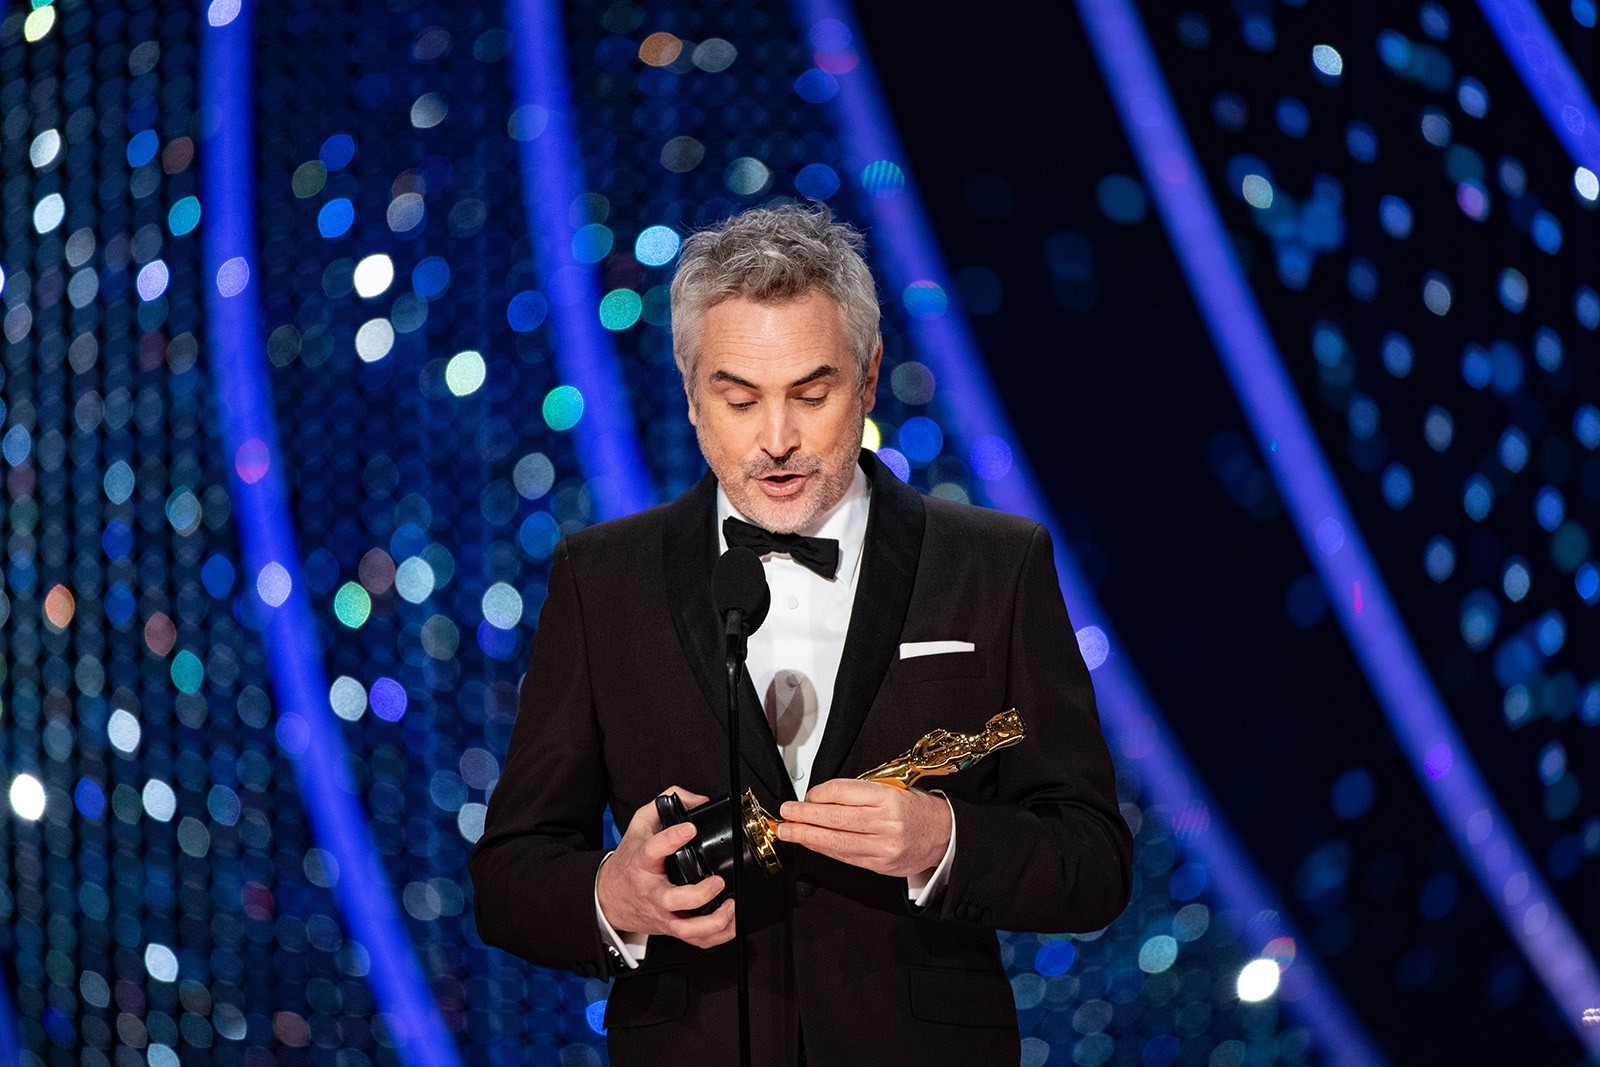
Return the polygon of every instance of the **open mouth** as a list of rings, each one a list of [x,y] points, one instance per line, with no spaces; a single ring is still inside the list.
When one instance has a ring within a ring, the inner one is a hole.
[[[758,479],[764,493],[770,496],[778,497],[790,495],[801,490],[806,480],[806,475],[793,472],[778,472]]]

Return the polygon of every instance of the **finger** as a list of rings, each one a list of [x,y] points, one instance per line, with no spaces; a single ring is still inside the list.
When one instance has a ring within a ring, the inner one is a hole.
[[[719,876],[713,875],[700,882],[685,886],[674,886],[662,892],[659,898],[661,905],[671,912],[681,913],[694,911],[713,900],[724,889],[724,880]]]
[[[736,928],[731,910],[725,925],[708,933],[701,933],[693,935],[685,939],[687,943],[699,948],[706,949],[712,948],[732,940],[736,933]]]
[[[710,799],[706,796],[696,793],[679,786],[675,785],[668,787],[664,792],[676,794],[688,809],[692,809],[705,803]]]
[[[783,822],[778,829],[780,839],[845,862],[857,863],[872,854],[877,841],[873,835],[854,833],[799,823]]]
[[[685,822],[668,827],[653,834],[643,844],[642,851],[645,856],[654,861],[663,861],[691,841],[696,836],[696,827],[691,823]]]
[[[646,837],[660,831],[662,826],[653,801],[638,808],[630,819],[624,836]]]
[[[783,803],[780,810],[780,817],[787,823],[797,823],[863,833],[876,819],[874,810],[855,806],[795,801]]]
[[[709,915],[680,918],[669,923],[666,933],[685,941],[715,936],[733,923],[734,903],[730,898]]]
[[[703,941],[704,947],[711,947],[731,940],[735,935],[737,927],[735,920],[735,913],[734,902],[730,899],[724,903],[712,917],[722,916],[722,925],[715,933]]]
[[[725,929],[710,937],[703,939],[698,943],[698,947],[709,949],[728,942],[734,938],[736,932],[730,918],[729,924]],[[1595,1022],[1600,1022],[1600,1016],[1596,1016]]]
[[[863,781],[855,779],[831,779],[809,789],[805,798],[807,802],[851,805],[860,806],[882,803],[885,799],[885,790],[894,790],[894,787],[875,782]]]

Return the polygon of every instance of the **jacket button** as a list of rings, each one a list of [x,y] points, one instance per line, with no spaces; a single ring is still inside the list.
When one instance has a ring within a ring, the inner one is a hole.
[[[797,895],[804,898],[808,898],[815,894],[816,888],[815,883],[807,879],[802,878],[795,881],[795,891]]]

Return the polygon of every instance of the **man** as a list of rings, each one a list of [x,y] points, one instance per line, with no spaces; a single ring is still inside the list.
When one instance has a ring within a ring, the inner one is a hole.
[[[875,291],[855,233],[821,209],[752,209],[686,241],[671,292],[674,347],[698,441],[712,473],[677,501],[573,534],[558,546],[506,764],[471,862],[481,937],[538,964],[616,978],[604,1019],[614,1066],[737,1062],[733,902],[694,915],[724,890],[720,879],[673,887],[663,861],[694,836],[688,823],[661,829],[652,799],[674,788],[689,807],[728,790],[721,632],[709,592],[713,562],[732,543],[756,547],[774,595],[769,618],[750,639],[749,684],[739,710],[744,782],[783,819],[784,875],[770,882],[748,867],[740,921],[749,945],[753,1060],[758,1065],[1003,1064],[1019,1060],[1018,1025],[994,930],[1097,930],[1119,915],[1131,891],[1131,836],[1120,815],[1091,685],[1059,592],[1049,536],[1035,522],[918,495],[861,446],[864,418],[873,407],[882,353]],[[935,728],[973,733],[1009,706],[1026,720],[1027,738],[926,791],[853,780]],[[613,853],[602,852],[601,811],[608,804],[624,835]]]

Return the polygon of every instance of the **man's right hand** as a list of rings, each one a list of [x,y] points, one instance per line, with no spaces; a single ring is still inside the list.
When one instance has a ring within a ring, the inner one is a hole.
[[[714,899],[725,887],[722,877],[715,875],[691,886],[673,886],[665,872],[665,860],[693,839],[697,830],[689,821],[663,829],[653,802],[637,809],[614,852],[599,870],[595,891],[603,914],[615,930],[635,934],[671,936],[699,948],[709,948],[730,941],[734,934],[734,902],[726,899],[713,913],[703,916],[688,914]],[[690,809],[706,802],[708,798],[675,786],[670,788]]]

